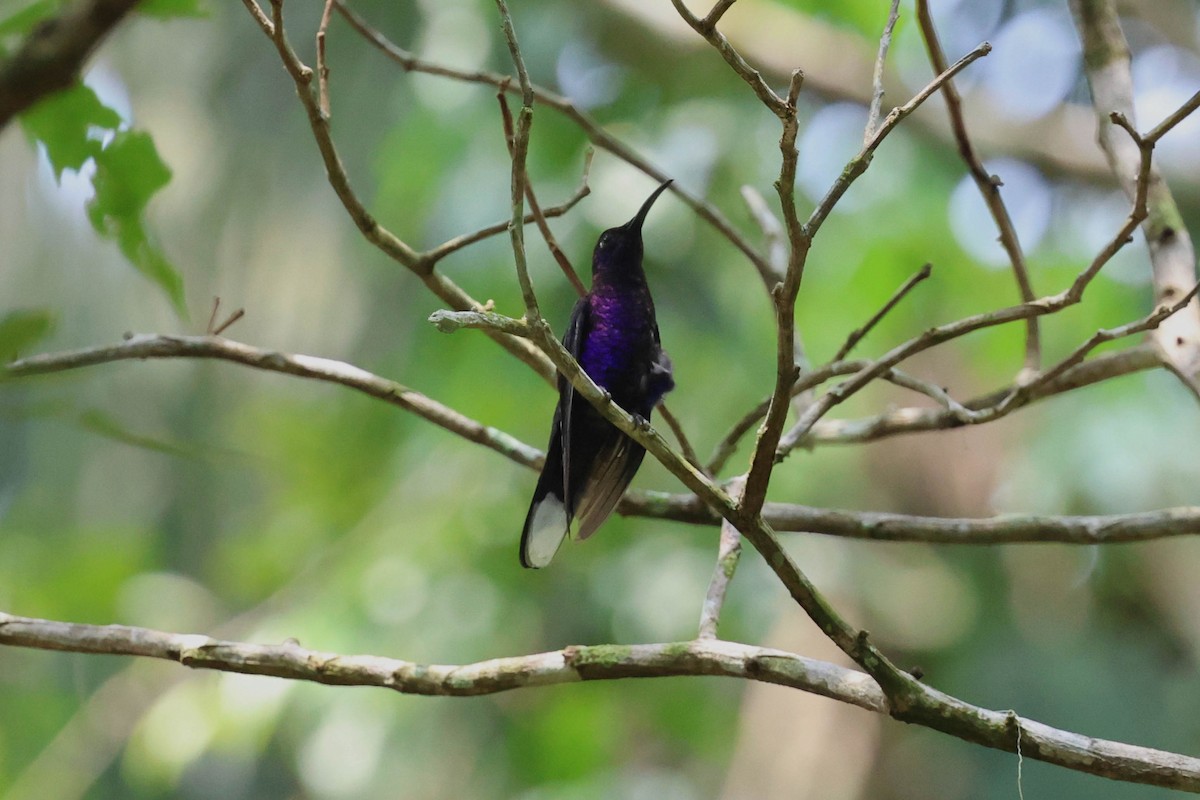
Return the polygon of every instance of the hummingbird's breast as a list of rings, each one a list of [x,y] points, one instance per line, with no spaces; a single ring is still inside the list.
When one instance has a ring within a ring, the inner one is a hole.
[[[584,339],[580,361],[584,369],[597,384],[609,391],[620,405],[627,406],[638,398],[631,396],[637,392],[658,349],[653,336],[654,311],[647,292],[620,287],[597,287],[590,298],[591,326]]]

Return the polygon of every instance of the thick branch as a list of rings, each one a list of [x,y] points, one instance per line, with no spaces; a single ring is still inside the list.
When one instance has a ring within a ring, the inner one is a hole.
[[[192,668],[271,676],[334,685],[377,686],[408,694],[466,696],[491,694],[517,688],[599,680],[677,676],[727,676],[799,689],[937,730],[971,742],[1014,753],[1019,738],[1021,753],[1026,757],[1113,779],[1200,792],[1200,759],[1172,753],[1084,736],[1018,717],[1019,731],[1014,730],[1012,713],[976,707],[924,686],[920,703],[911,709],[892,708],[875,682],[867,674],[786,652],[711,639],[659,644],[574,646],[551,652],[458,665],[430,665],[371,655],[343,655],[306,649],[297,644],[259,645],[117,625],[87,625],[19,617],[0,612],[0,644],[49,650],[148,657],[176,662]]]
[[[107,36],[137,4],[140,0],[79,0],[65,8],[61,14],[39,23],[13,55],[0,63],[0,131],[14,117],[44,97],[67,88],[79,78],[84,64],[92,53]]]
[[[1028,514],[1008,514],[985,518],[948,518],[824,508],[768,501],[761,512],[764,520],[774,531],[814,533],[862,540],[967,545],[981,545],[1047,543],[1090,545],[1138,542],[1200,534],[1200,506],[1186,506],[1117,515],[1063,516]],[[631,516],[648,516],[692,524],[710,526],[719,523],[721,518],[694,495],[642,492],[627,494],[619,507],[620,513]]]
[[[1112,0],[1072,0],[1070,4],[1083,45],[1085,67],[1098,123],[1098,139],[1112,170],[1129,198],[1144,196],[1148,213],[1142,226],[1150,251],[1156,305],[1173,303],[1196,282],[1196,260],[1192,242],[1170,190],[1157,168],[1151,165],[1144,190],[1139,180],[1143,161],[1159,137],[1198,105],[1194,97],[1146,138],[1116,130],[1119,118],[1128,121],[1132,133],[1135,122],[1129,50]],[[1200,373],[1200,302],[1193,302],[1188,309],[1165,322],[1153,335],[1168,362],[1183,376],[1194,380]]]

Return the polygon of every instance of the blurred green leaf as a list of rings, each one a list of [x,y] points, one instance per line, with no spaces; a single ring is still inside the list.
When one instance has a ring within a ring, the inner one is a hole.
[[[170,455],[190,458],[199,455],[194,449],[186,446],[131,432],[109,415],[97,409],[85,411],[79,416],[79,424],[84,429],[114,441],[151,451]]]
[[[52,14],[60,4],[57,0],[36,0],[25,7],[5,17],[0,19],[0,38],[11,36],[22,36],[28,33],[39,22]]]
[[[137,8],[141,14],[163,19],[178,18],[194,18],[207,16],[207,10],[201,5],[200,0],[144,0]]]
[[[71,88],[49,96],[21,115],[22,126],[30,138],[44,145],[57,180],[66,169],[79,170],[89,159],[97,156],[102,151],[102,143],[94,134],[93,129],[116,130],[121,122],[120,115],[102,103],[91,88],[81,83]]]
[[[16,356],[29,346],[49,333],[53,326],[51,313],[44,309],[18,309],[5,314],[0,320],[0,370],[4,361]]]
[[[135,267],[164,290],[180,314],[185,315],[182,279],[157,246],[151,240],[144,226],[142,214],[152,195],[168,183],[171,171],[161,159],[149,135],[139,131],[122,131],[95,157],[96,171],[93,181],[95,195],[88,208],[89,217],[98,232],[117,241],[122,251]]]
[[[821,2],[823,0],[785,0],[784,5],[802,12],[807,15],[828,21],[840,27],[852,29],[877,42],[887,22],[890,3],[879,0],[846,0],[836,3]],[[902,12],[897,23],[897,28],[901,28],[906,15]]]

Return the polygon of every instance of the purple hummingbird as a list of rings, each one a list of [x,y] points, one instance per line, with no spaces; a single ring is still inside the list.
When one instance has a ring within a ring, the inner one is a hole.
[[[672,181],[668,180],[653,192],[630,222],[602,233],[593,252],[592,289],[575,304],[562,343],[593,381],[610,394],[614,402],[636,417],[648,420],[654,407],[674,385],[671,362],[661,345],[654,306],[642,265],[643,250],[642,227],[651,206]],[[578,517],[578,539],[590,537],[612,512],[643,460],[646,450],[606,420],[586,400],[577,397],[572,385],[560,375],[558,380],[559,400],[554,413],[545,462],[525,521],[520,546],[520,561],[527,568],[547,567]]]

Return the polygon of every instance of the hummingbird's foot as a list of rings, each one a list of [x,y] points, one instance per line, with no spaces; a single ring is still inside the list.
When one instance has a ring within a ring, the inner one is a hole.
[[[648,418],[634,412],[631,416],[635,427],[640,430],[648,433],[651,429],[651,424]]]

